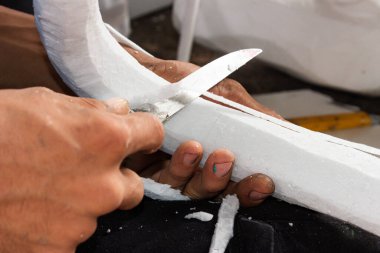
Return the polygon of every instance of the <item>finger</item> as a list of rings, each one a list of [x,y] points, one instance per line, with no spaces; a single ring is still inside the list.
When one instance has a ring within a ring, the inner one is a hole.
[[[255,174],[246,178],[242,180],[238,183],[232,183],[222,195],[231,194],[237,194],[241,205],[248,207],[252,206],[256,206],[260,204],[268,197],[272,195],[275,189],[275,186],[271,178],[263,174]]]
[[[104,101],[106,108],[109,112],[121,115],[125,115],[129,113],[130,112],[130,108],[127,100],[120,98],[114,98]]]
[[[124,116],[103,112],[92,111],[91,113],[86,113],[82,116],[87,116],[83,123],[76,127],[74,133],[79,135],[84,140],[81,144],[87,149],[103,155],[100,161],[104,162],[104,165],[115,170],[118,170],[124,159],[130,155],[139,152],[151,153],[155,151],[161,146],[164,135],[163,127],[160,121],[154,115],[147,113],[132,113]]]
[[[68,96],[70,102],[74,103],[81,106],[88,108],[91,108],[103,111],[107,111],[115,114],[124,115],[129,113],[130,109],[127,100],[120,98],[112,98],[108,100],[104,101],[96,100],[98,99],[86,98],[70,97]]]
[[[235,102],[251,108],[259,111],[266,114],[284,120],[281,116],[274,111],[257,102],[246,90],[240,83],[234,80],[230,79],[225,79],[215,86],[209,90],[211,92],[224,97]]]
[[[203,150],[201,144],[195,141],[189,141],[180,145],[173,155],[171,161],[168,166],[157,172],[153,175],[152,179],[160,183],[164,184],[168,184],[177,189],[182,189],[194,174],[198,167],[201,159]]]
[[[142,65],[146,67],[148,65],[158,61],[162,61],[162,60],[147,54],[143,52],[130,47],[129,45],[122,44],[123,48],[132,56]]]
[[[141,179],[136,173],[131,170],[125,168],[120,170],[121,174],[120,179],[121,179],[124,190],[123,198],[119,208],[123,210],[128,210],[133,208],[137,206],[141,201],[144,195],[144,187]]]
[[[123,161],[122,166],[125,167],[129,168],[138,173],[138,174],[147,172],[153,165],[170,159],[172,157],[164,152],[158,151],[156,153],[152,154],[137,153],[129,156]],[[151,173],[149,177],[153,174],[155,173]],[[148,176],[143,176],[146,177]]]
[[[106,111],[107,109],[107,105],[102,101],[95,99],[91,98],[73,97],[67,96],[67,97],[71,103],[76,104],[82,107],[96,109],[103,111]]]
[[[168,168],[170,164],[170,159],[168,159],[164,160],[158,161],[150,166],[139,173],[140,176],[145,178],[149,178],[157,182],[156,178],[159,178],[156,176],[154,176],[164,169]]]
[[[156,62],[156,63],[149,66],[148,67],[151,71],[170,82],[175,82],[177,81],[178,71],[178,65],[176,61],[159,61],[161,62]]]
[[[159,149],[162,144],[164,136],[164,131],[163,126],[159,119],[151,114],[147,113],[134,113],[123,117],[124,123],[124,138],[126,141],[126,147],[125,156],[133,154],[140,151],[144,151],[148,153],[152,153]]]
[[[143,65],[153,72],[166,80],[172,83],[174,83],[182,79],[199,68],[200,67],[193,64],[172,60],[158,60],[160,61],[151,62]]]
[[[202,171],[196,174],[190,181],[186,186],[184,190],[184,194],[192,198],[198,199],[209,198],[215,196],[226,187],[230,179],[233,165],[235,157],[230,151],[224,149],[220,149],[213,152],[208,158]]]

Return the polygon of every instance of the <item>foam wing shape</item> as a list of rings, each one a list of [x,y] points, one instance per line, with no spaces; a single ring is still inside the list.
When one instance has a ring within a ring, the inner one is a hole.
[[[221,106],[199,98],[192,103],[165,124],[166,132],[164,150],[172,153],[182,141],[191,139],[198,140],[203,144],[206,156],[216,148],[225,147],[234,152],[237,158],[233,176],[235,180],[239,180],[253,173],[262,172],[272,177],[276,183],[276,196],[287,201],[311,208],[349,222],[380,236],[380,158],[380,150],[362,145],[348,142],[304,129],[271,117],[219,97],[207,94],[215,99],[238,108],[242,111]],[[114,31],[108,31],[101,18],[97,0],[34,0],[36,21],[43,42],[51,61],[66,83],[79,95],[103,99],[113,97],[122,97],[128,99],[133,106],[149,101],[149,92],[158,91],[168,83],[143,67],[119,46],[115,39],[127,41]]]

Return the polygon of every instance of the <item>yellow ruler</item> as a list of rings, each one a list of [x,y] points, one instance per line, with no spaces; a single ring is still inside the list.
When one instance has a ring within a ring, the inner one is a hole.
[[[376,115],[372,115],[365,112],[355,112],[351,113],[336,114],[328,115],[312,116],[293,118],[287,120],[295,124],[311,130],[322,132],[333,130],[338,130],[354,128],[369,126],[374,125],[380,123],[380,116]]]

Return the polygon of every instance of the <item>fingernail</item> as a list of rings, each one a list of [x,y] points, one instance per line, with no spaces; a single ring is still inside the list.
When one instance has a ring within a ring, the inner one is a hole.
[[[129,105],[127,100],[120,98],[113,98],[105,101],[106,104],[109,108],[112,111],[124,113],[125,112],[129,112]]]
[[[262,200],[269,196],[271,194],[267,193],[262,193],[254,191],[251,191],[249,194],[249,196],[250,200],[255,201]]]
[[[222,177],[229,173],[229,170],[230,172],[232,166],[232,162],[227,162],[229,163],[225,163],[215,164],[213,168],[213,173],[219,177]]]
[[[198,156],[198,154],[186,153],[184,156],[184,157],[183,161],[184,165],[189,166],[193,165],[196,160],[197,160]]]

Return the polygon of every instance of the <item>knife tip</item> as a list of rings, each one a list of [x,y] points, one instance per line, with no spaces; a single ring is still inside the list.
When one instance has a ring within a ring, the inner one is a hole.
[[[240,51],[244,53],[244,54],[248,54],[249,56],[253,58],[254,57],[262,53],[263,51],[262,49],[254,48],[250,48],[248,49],[244,49]]]

